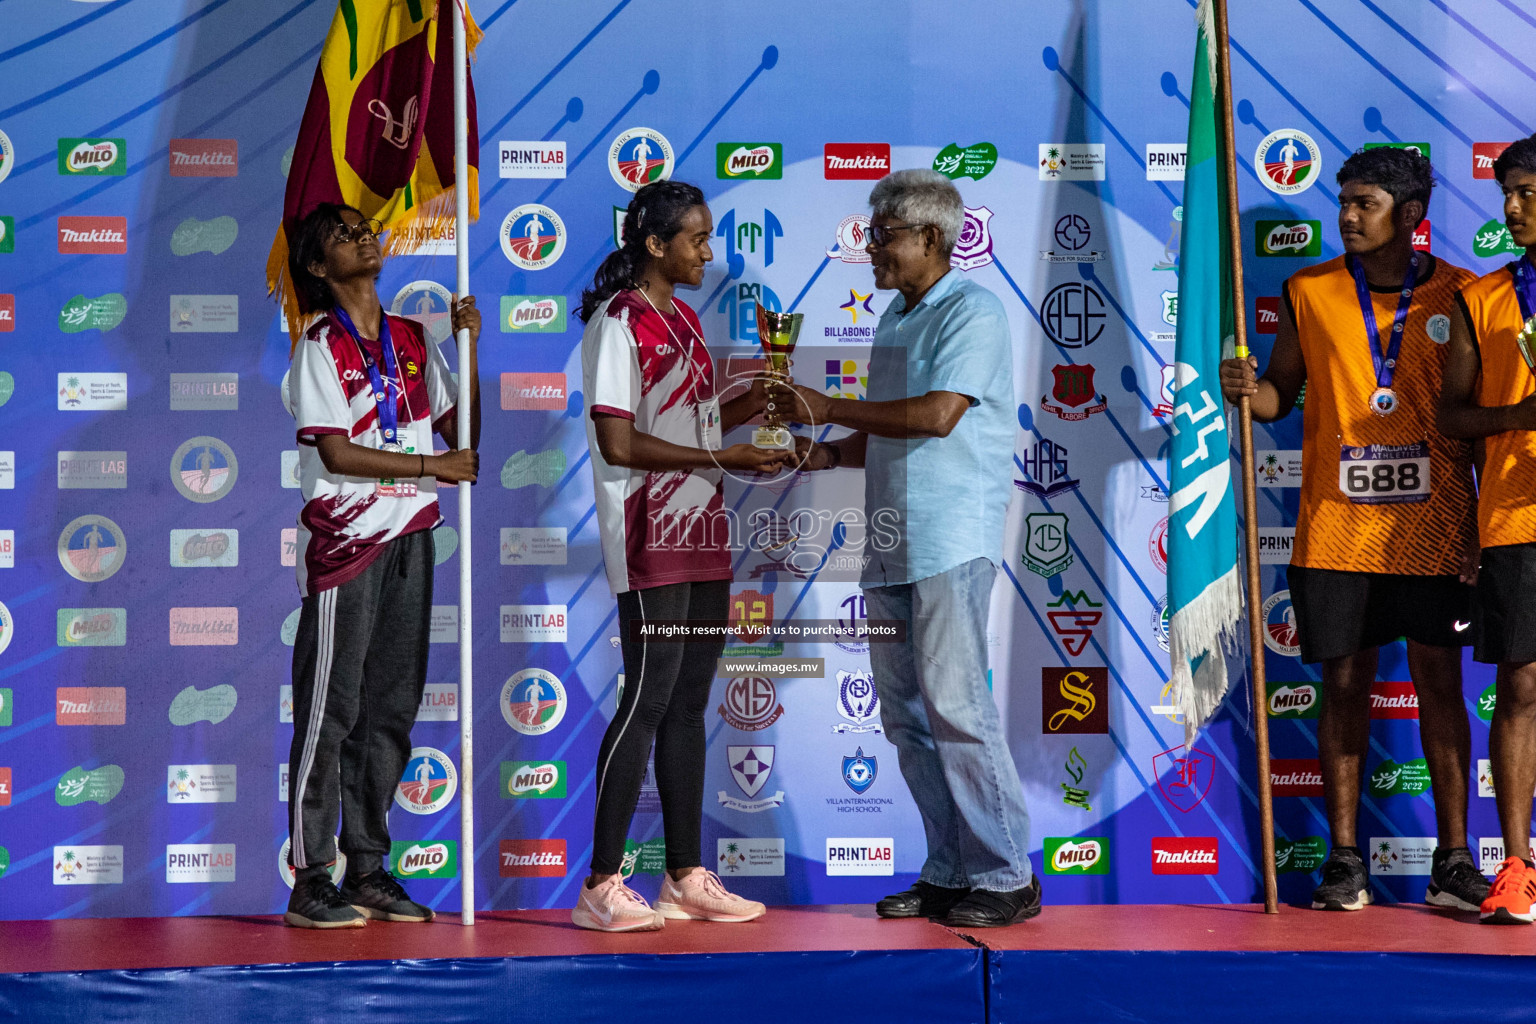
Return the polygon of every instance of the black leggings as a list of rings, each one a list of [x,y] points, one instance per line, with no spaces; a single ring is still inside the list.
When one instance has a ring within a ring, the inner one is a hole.
[[[613,875],[620,871],[625,842],[638,799],[648,756],[654,740],[656,782],[661,803],[668,870],[700,866],[706,737],[704,719],[713,678],[725,641],[724,637],[679,642],[630,640],[630,623],[636,620],[725,620],[728,614],[729,580],[666,585],[626,592],[617,596],[625,684],[616,713],[605,734],[598,754],[592,873]]]

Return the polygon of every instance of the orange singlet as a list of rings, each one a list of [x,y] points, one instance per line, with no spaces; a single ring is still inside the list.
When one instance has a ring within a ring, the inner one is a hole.
[[[1458,297],[1481,356],[1481,371],[1477,392],[1477,403],[1485,408],[1515,404],[1536,391],[1536,379],[1520,354],[1515,339],[1523,323],[1510,265],[1485,275],[1462,289]],[[1485,438],[1485,463],[1480,481],[1479,510],[1479,539],[1483,548],[1536,542],[1536,431],[1510,431]]]
[[[1313,568],[1407,575],[1455,574],[1475,524],[1470,442],[1445,438],[1434,427],[1449,334],[1449,317],[1457,290],[1476,278],[1471,272],[1433,257],[1427,277],[1421,277],[1413,292],[1392,386],[1398,398],[1397,410],[1383,417],[1371,411],[1371,397],[1378,385],[1355,282],[1343,256],[1297,272],[1285,284],[1285,299],[1296,327],[1306,369],[1301,497],[1291,564]],[[1400,290],[1371,288],[1382,352],[1389,341]],[[1422,469],[1428,465],[1428,487],[1423,486]]]

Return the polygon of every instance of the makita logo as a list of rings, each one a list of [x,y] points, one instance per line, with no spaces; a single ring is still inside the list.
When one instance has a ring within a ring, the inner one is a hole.
[[[1274,334],[1278,333],[1280,309],[1280,296],[1261,296],[1256,298],[1255,332],[1263,334]]]
[[[566,873],[566,844],[564,840],[501,840],[499,846],[499,872],[501,877],[563,877]]]
[[[57,242],[58,252],[62,254],[126,254],[126,217],[78,216],[63,216],[58,218],[58,233]]]
[[[518,398],[525,400],[565,400],[564,386],[548,385],[537,385],[517,389],[516,394]]]
[[[1272,759],[1271,764],[1271,785],[1274,796],[1321,796],[1323,791],[1319,763],[1317,759]]]
[[[235,159],[227,154],[191,154],[179,152],[172,152],[172,166],[179,167],[195,166],[199,167],[216,166],[235,166]]]
[[[1152,870],[1154,874],[1215,874],[1219,868],[1217,841],[1215,837],[1154,837],[1151,842],[1152,858]]]
[[[172,177],[232,177],[238,174],[238,142],[233,139],[171,139],[169,154],[169,172]]]
[[[883,143],[827,143],[824,147],[824,178],[829,179],[879,179],[889,173],[891,168],[890,145]]]
[[[567,392],[566,379],[564,373],[502,373],[501,378],[501,406],[503,410],[538,410],[565,411],[567,403]]]
[[[126,716],[126,689],[122,687],[59,687],[56,691],[56,724],[62,726],[87,725],[124,725]]]
[[[1374,719],[1415,719],[1419,717],[1419,699],[1411,681],[1387,682],[1375,682],[1372,687],[1370,717]]]

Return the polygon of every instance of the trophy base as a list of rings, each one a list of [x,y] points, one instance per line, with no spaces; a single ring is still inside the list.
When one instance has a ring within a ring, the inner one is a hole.
[[[793,434],[787,428],[762,426],[755,429],[752,436],[752,443],[754,447],[767,450],[774,450],[793,451],[795,447]]]

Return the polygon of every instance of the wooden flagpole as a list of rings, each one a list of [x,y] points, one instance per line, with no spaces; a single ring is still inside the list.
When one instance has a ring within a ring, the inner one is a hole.
[[[473,708],[473,683],[471,579],[471,484],[462,480],[458,485],[459,519],[459,608],[458,632],[460,661],[458,704],[460,720],[460,782],[461,832],[459,868],[462,894],[461,923],[467,927],[475,924]],[[455,190],[456,294],[461,298],[469,294],[469,254],[468,250],[469,196],[468,187],[467,8],[455,1],[452,6],[455,143],[454,150]],[[457,406],[457,436],[462,447],[471,440],[470,381],[465,353],[470,343],[468,329],[459,330],[456,339],[459,367]]]
[[[1255,735],[1265,913],[1278,914],[1278,906],[1268,724],[1268,708],[1265,673],[1258,542],[1254,453],[1250,399],[1244,394],[1238,404],[1240,424],[1246,569],[1247,609],[1250,631],[1250,676],[1252,683],[1252,721]],[[1227,0],[1215,0],[1217,102],[1222,121],[1222,163],[1227,185],[1225,190],[1233,279],[1235,357],[1249,358],[1246,329],[1246,303],[1243,284],[1242,237],[1237,184],[1238,169],[1235,148]]]

